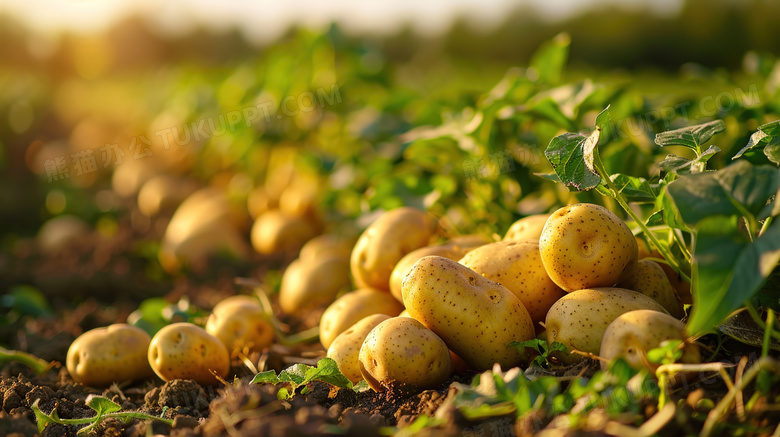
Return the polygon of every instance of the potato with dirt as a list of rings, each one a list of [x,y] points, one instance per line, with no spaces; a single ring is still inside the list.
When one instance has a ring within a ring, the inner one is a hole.
[[[393,317],[402,312],[404,308],[398,301],[385,291],[366,288],[346,293],[333,302],[322,314],[320,322],[320,341],[327,350],[336,337],[362,319],[372,314],[383,314]]]
[[[222,341],[199,326],[190,323],[182,322],[172,324],[164,327],[152,338],[148,351],[148,361],[155,373],[166,382],[175,379],[192,379],[202,385],[212,385],[220,382],[210,371],[214,371],[220,378],[226,378],[230,369],[230,360],[229,353]]]
[[[142,329],[126,324],[115,324],[110,326],[93,329],[84,333],[74,340],[67,351],[66,366],[68,371],[74,381],[90,386],[99,387],[107,386],[114,382],[141,380],[152,376],[153,372],[147,359],[147,352],[150,342],[150,336]]]
[[[539,241],[541,257],[546,271],[552,280],[564,290],[568,292],[588,288],[614,286],[633,266],[637,260],[637,243],[631,231],[623,221],[607,209],[598,205],[585,203],[566,206],[554,212],[547,221]]]
[[[360,320],[356,323],[340,334],[332,341],[327,349],[327,357],[334,359],[336,362],[340,371],[344,375],[354,383],[358,382],[363,378],[360,370],[359,357],[360,350],[363,343],[371,330],[382,322],[392,317],[385,314],[372,314]]]
[[[358,239],[352,251],[350,260],[351,272],[356,285],[361,288],[369,287],[381,290],[389,290],[392,270],[401,258],[409,252],[429,244],[437,225],[436,221],[426,212],[410,207],[402,207],[384,213],[365,230]]]
[[[400,318],[396,317],[381,322],[369,332],[359,351],[359,363],[362,376],[375,391],[380,391],[390,387],[411,390],[435,388],[445,382],[453,372],[449,349],[443,340],[416,320],[404,317]]]
[[[624,359],[633,368],[638,370],[645,367],[653,371],[659,366],[649,362],[646,357],[647,351],[662,346],[664,342],[671,340],[680,340],[684,342],[682,356],[678,362],[690,364],[701,363],[701,358],[699,348],[694,342],[685,342],[688,338],[685,331],[685,324],[671,316],[667,314],[651,310],[636,310],[622,314],[609,324],[602,339],[599,356],[606,360],[601,362],[602,369],[607,369],[610,362],[619,357]]]
[[[539,242],[531,240],[515,240],[497,242],[481,246],[469,252],[458,262],[491,280],[500,283],[517,296],[529,313],[537,333],[545,330],[540,323],[544,321],[550,307],[566,293],[550,279],[542,263],[539,248]]]
[[[680,319],[684,316],[683,306],[663,270],[659,264],[650,260],[639,260],[634,266],[621,280],[617,285],[619,287],[637,291],[651,298],[660,304],[675,318]]]
[[[602,338],[609,324],[622,314],[631,311],[645,309],[668,313],[659,303],[636,291],[609,287],[603,288],[583,289],[569,293],[554,304],[550,309],[547,315],[545,323],[548,343],[559,342],[571,349],[598,354],[601,347]],[[576,355],[569,359],[576,360]]]
[[[538,242],[546,222],[551,214],[535,214],[519,219],[511,225],[504,236],[503,241],[510,241],[533,240]]]
[[[349,261],[343,257],[335,256],[322,256],[313,258],[299,258],[289,264],[283,275],[279,295],[279,303],[283,311],[288,314],[299,315],[304,312],[324,307],[333,302],[340,291],[350,288],[351,283],[349,273]]]
[[[227,348],[229,352],[240,351],[246,348],[250,351],[261,351],[272,344],[274,340],[274,331],[265,314],[261,305],[257,299],[250,296],[239,295],[229,297],[219,302],[213,309],[207,320],[205,328],[208,333],[220,339]]]
[[[508,347],[509,342],[530,340],[536,335],[530,315],[519,299],[510,291],[503,286],[450,259],[436,256],[430,256],[420,259],[403,281],[403,299],[410,315],[442,338],[449,348],[473,368],[479,371],[491,369],[496,362],[506,369],[522,363],[522,357],[514,347]]]

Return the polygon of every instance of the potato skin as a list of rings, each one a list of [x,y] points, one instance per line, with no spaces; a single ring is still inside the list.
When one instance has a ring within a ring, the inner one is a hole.
[[[299,253],[299,259],[313,259],[325,256],[337,256],[349,260],[352,248],[354,244],[354,238],[349,238],[333,234],[323,234],[313,238],[304,244]]]
[[[208,318],[205,329],[210,334],[220,339],[230,352],[248,347],[250,351],[260,351],[274,342],[274,329],[267,320],[260,303],[254,297],[238,295],[229,297],[219,302],[213,309],[211,314]]]
[[[551,214],[537,214],[522,218],[514,222],[509,228],[504,236],[503,241],[534,240],[538,242],[543,230],[544,226],[550,215]]]
[[[683,307],[672,286],[662,268],[658,263],[648,260],[639,260],[634,266],[621,280],[618,284],[619,287],[637,291],[653,299],[660,304],[675,318],[680,319],[684,316]]]
[[[678,339],[678,340],[686,340],[685,326],[682,322],[667,314],[650,310],[635,310],[622,314],[607,327],[602,340],[599,355],[607,361],[601,361],[602,370],[608,368],[611,361],[618,357],[623,357],[632,368],[639,370],[649,364],[645,358],[647,351],[659,347],[663,341]],[[690,364],[701,363],[701,358],[699,348],[695,343],[687,343],[683,348],[681,362]],[[653,365],[649,368],[654,371],[657,365]]]
[[[610,323],[622,314],[632,310],[648,309],[666,313],[665,309],[659,304],[650,298],[638,292],[619,288],[606,287],[602,288],[585,289],[571,292],[556,302],[550,309],[546,318],[547,341],[552,343],[557,341],[572,349],[598,354],[600,349],[603,335]]]
[[[277,210],[270,210],[257,217],[251,229],[251,242],[256,251],[264,255],[279,254],[290,256],[296,254],[307,241],[316,235],[316,230],[311,224],[302,218],[290,215]]]
[[[425,212],[409,207],[403,207],[386,212],[367,228],[358,239],[352,251],[350,260],[351,272],[356,285],[361,288],[373,288],[381,290],[389,290],[389,282],[393,268],[404,255],[416,249],[427,245],[436,227],[436,223],[430,215]]]
[[[366,288],[357,290],[344,294],[335,301],[323,312],[320,322],[320,341],[327,350],[337,336],[365,317],[374,314],[384,314],[391,317],[396,316],[404,310],[403,306],[385,291]]]
[[[581,289],[597,287],[609,287],[615,285],[625,273],[633,267],[637,260],[637,243],[629,228],[621,219],[605,208],[598,205],[585,203],[566,206],[554,212],[546,222],[540,240],[540,251],[544,266],[551,279],[564,290],[569,292]]]
[[[221,378],[226,378],[230,369],[230,362],[228,350],[219,339],[198,326],[190,323],[183,322],[169,325],[163,328],[152,338],[148,351],[148,360],[156,374],[165,381],[176,379],[192,379],[203,385],[212,385],[219,382],[208,370],[214,370]]]
[[[359,360],[361,374],[375,391],[380,391],[389,386],[415,390],[433,388],[442,384],[452,373],[452,366],[449,349],[441,338],[414,319],[397,317],[383,321],[369,332],[360,349]]]
[[[404,278],[419,259],[426,256],[441,256],[455,261],[459,259],[467,253],[467,249],[458,246],[446,245],[437,245],[435,246],[428,246],[417,249],[403,256],[397,263],[392,271],[389,284],[390,288],[390,292],[399,302],[403,302],[402,289],[402,283]]]
[[[327,357],[334,359],[342,373],[354,383],[358,382],[363,378],[360,370],[359,357],[360,350],[363,343],[371,330],[382,322],[391,318],[391,317],[385,314],[372,314],[362,319],[337,336],[330,344],[327,350]]]
[[[517,296],[529,313],[537,333],[545,329],[538,323],[544,321],[549,308],[566,293],[550,279],[541,261],[538,242],[532,240],[518,241],[510,241],[497,242],[481,246],[467,254],[458,262],[491,280],[500,283]]]
[[[346,289],[350,286],[349,263],[346,259],[336,256],[298,259],[289,264],[283,275],[279,296],[279,303],[283,311],[288,314],[294,314],[323,307],[333,302],[340,291]]]
[[[442,338],[449,347],[454,352],[473,368],[479,371],[491,369],[496,362],[506,369],[520,364],[522,359],[517,349],[506,346],[512,341],[524,341],[534,338],[534,329],[530,315],[518,298],[503,286],[482,276],[461,264],[443,257],[431,256],[419,259],[403,282],[403,297],[410,315]]]
[[[153,375],[152,370],[146,357],[151,337],[142,329],[126,324],[115,324],[105,327],[93,329],[82,334],[71,344],[67,352],[66,365],[67,369],[74,381],[90,386],[99,387],[106,386],[116,382],[144,379]]]
[[[691,283],[684,280],[670,265],[661,263],[660,265],[663,270],[682,304],[692,305]],[[645,258],[657,258],[662,259],[664,258],[662,254],[656,250],[651,250],[651,246],[646,242],[637,236],[636,238],[638,245],[638,259],[641,260]]]

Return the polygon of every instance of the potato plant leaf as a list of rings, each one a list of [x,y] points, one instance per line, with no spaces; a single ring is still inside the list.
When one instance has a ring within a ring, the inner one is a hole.
[[[303,386],[314,381],[321,381],[340,388],[349,388],[360,392],[363,387],[359,384],[353,386],[352,382],[341,373],[335,361],[330,358],[324,358],[319,360],[316,367],[310,366],[303,364],[296,364],[280,372],[278,376],[273,370],[257,373],[250,383],[270,383],[276,385],[280,383],[290,383],[290,389],[283,388],[276,394],[281,398],[291,398],[295,393],[298,387]]]
[[[694,169],[706,167],[706,163],[717,153],[721,152],[721,149],[712,145],[694,159],[689,159],[671,154],[667,156],[664,160],[657,164],[658,167],[666,173],[686,174],[694,172]]]
[[[542,83],[555,84],[560,83],[568,57],[571,40],[570,36],[566,33],[560,33],[552,39],[542,44],[532,56],[530,65],[535,71],[538,76],[538,81]]]
[[[610,175],[610,179],[621,195],[630,202],[636,202],[653,203],[656,199],[656,194],[647,180],[643,178],[634,177],[619,173]],[[611,190],[602,183],[597,186],[597,190],[603,195],[610,197],[614,197]]]
[[[764,153],[770,161],[776,164],[780,164],[780,120],[776,120],[760,126],[756,132],[752,134],[748,142],[732,159],[736,159],[740,157],[746,152],[756,147],[763,146]]]
[[[696,150],[709,140],[715,135],[725,130],[725,123],[721,120],[716,120],[711,122],[660,133],[655,136],[655,143],[662,147],[678,145],[690,148]]]

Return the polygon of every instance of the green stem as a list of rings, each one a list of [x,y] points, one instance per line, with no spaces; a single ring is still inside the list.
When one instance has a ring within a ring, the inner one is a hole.
[[[689,264],[691,262],[692,256],[689,250],[680,236],[676,230],[670,227],[670,231],[672,235],[674,240],[677,244],[686,260]]]
[[[773,330],[773,325],[775,318],[774,311],[770,308],[767,313],[766,327],[764,331],[764,336],[762,346],[762,357],[768,356],[769,346],[771,339],[771,334]]]
[[[771,216],[766,219],[765,220],[758,234],[759,237],[763,235],[763,234],[772,222],[773,218]]]
[[[17,361],[33,369],[38,375],[42,375],[48,371],[52,367],[53,363],[49,363],[33,355],[24,352],[6,349],[0,346],[0,363],[15,361]]]
[[[594,164],[595,168],[620,205],[626,212],[636,223],[642,231],[651,241],[656,248],[664,257],[678,274],[687,282],[691,282],[690,278],[681,268],[676,259],[665,247],[661,245],[655,235],[649,230],[640,217],[637,216],[614,185],[605,169],[597,148],[594,152]]]

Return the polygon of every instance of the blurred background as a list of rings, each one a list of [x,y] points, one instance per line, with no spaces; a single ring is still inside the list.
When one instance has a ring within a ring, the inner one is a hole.
[[[648,168],[666,155],[652,147],[653,132],[720,117],[730,125],[721,150],[739,150],[754,127],[777,117],[780,43],[780,2],[768,0],[665,0],[661,1],[491,0],[361,2],[348,0],[271,2],[184,0],[171,2],[2,0],[0,10],[0,293],[28,283],[56,299],[162,295],[174,288],[184,273],[230,282],[234,274],[261,276],[293,258],[302,241],[258,242],[253,232],[306,235],[328,232],[354,235],[373,211],[405,204],[427,208],[447,220],[449,233],[503,233],[512,220],[565,203],[566,195],[533,174],[550,170],[540,153],[557,132],[591,128],[595,114],[611,102],[614,117],[647,123],[628,131],[604,154],[606,163],[632,162],[634,175],[651,178]],[[504,167],[471,171],[476,158],[508,152]],[[293,224],[256,224],[271,210],[299,220]],[[717,99],[712,111],[682,111],[707,94]],[[650,108],[669,108],[669,117],[646,117]]]

